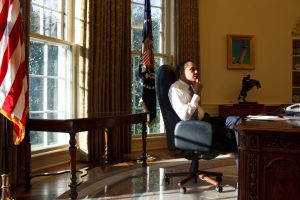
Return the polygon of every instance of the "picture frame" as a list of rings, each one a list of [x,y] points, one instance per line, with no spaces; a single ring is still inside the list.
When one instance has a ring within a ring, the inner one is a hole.
[[[227,36],[227,68],[230,69],[255,69],[254,60],[254,36],[252,35],[236,35],[230,34],[228,35]]]

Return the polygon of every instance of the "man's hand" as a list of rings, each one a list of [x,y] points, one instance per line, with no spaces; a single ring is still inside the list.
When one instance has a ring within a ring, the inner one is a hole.
[[[200,79],[196,79],[196,81],[192,83],[193,89],[194,89],[194,93],[200,95],[201,91],[203,86],[199,80]]]

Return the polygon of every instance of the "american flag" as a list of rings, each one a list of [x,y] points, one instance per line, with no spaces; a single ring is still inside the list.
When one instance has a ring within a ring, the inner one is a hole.
[[[150,0],[145,0],[144,5],[144,13],[143,36],[142,44],[141,59],[141,63],[139,69],[140,75],[142,82],[142,96],[140,102],[144,109],[146,111],[150,113],[150,124],[155,121],[156,115],[156,101],[155,78],[154,61],[153,48],[153,39],[152,30],[151,9]]]
[[[143,51],[142,60],[143,65],[147,66],[151,66],[151,59],[153,59],[151,53],[152,52],[149,52],[145,51],[144,53]]]
[[[25,130],[26,118],[28,111],[28,101],[27,78],[27,68],[25,60],[25,47],[22,29],[22,25],[20,5],[20,0],[0,0],[0,65],[0,112],[11,121],[14,123],[13,135],[14,143],[17,145],[22,141],[25,135]]]

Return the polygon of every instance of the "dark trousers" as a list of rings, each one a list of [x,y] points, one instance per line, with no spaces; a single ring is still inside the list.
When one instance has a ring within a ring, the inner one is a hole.
[[[212,117],[207,113],[206,112],[202,120],[208,122],[212,124],[214,131],[213,139],[219,142],[223,142],[227,144],[228,144],[228,148],[232,149],[235,152],[237,152],[238,135],[234,128],[234,126],[240,123],[241,123],[241,118],[238,116],[230,116],[224,117],[222,116]]]

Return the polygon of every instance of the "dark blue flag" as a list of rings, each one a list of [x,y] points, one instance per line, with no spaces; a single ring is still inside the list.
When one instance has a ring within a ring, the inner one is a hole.
[[[139,67],[139,71],[141,79],[142,85],[142,96],[140,102],[144,109],[146,111],[150,112],[150,124],[155,121],[156,115],[156,101],[155,78],[154,61],[153,48],[153,41],[152,28],[151,11],[150,0],[145,0],[144,9],[144,17],[143,32],[142,34],[143,38],[142,43],[141,58],[141,62]]]

